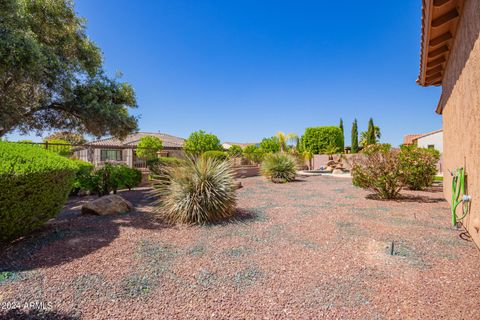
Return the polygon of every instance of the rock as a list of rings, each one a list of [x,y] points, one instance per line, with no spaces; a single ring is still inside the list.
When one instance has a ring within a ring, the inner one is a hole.
[[[239,189],[243,187],[241,182],[239,181],[235,181],[235,189]]]
[[[344,173],[342,169],[337,169],[339,168],[335,169],[334,169],[332,173],[334,175],[344,174]]]
[[[88,195],[90,194],[89,191],[85,190],[81,189],[83,190],[79,190],[78,194],[76,194],[80,197],[83,197]]]
[[[131,211],[133,208],[132,204],[118,195],[108,195],[89,202],[82,206],[81,211],[82,214],[102,215],[109,215],[123,213]]]
[[[327,166],[325,170],[326,171],[332,171],[333,169],[331,166]]]
[[[329,160],[326,164],[327,167],[332,167],[336,165],[338,165],[336,164],[338,163],[333,160]]]

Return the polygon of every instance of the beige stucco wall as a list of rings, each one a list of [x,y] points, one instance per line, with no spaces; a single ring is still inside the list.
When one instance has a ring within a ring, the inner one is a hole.
[[[451,197],[451,177],[447,172],[459,167],[465,167],[468,181],[467,186],[468,192],[473,198],[470,215],[464,220],[464,224],[475,242],[480,248],[480,104],[480,40],[479,36],[480,26],[480,0],[466,0],[449,60],[443,82],[443,87],[440,105],[443,109],[444,151],[444,193],[449,202]]]
[[[428,148],[429,145],[433,145],[435,149],[439,151],[441,153],[443,153],[443,132],[438,132],[433,134],[419,138],[417,140],[417,146],[421,148]]]

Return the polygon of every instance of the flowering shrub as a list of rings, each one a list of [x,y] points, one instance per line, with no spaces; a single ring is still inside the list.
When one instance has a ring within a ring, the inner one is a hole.
[[[404,184],[403,173],[399,162],[400,152],[398,149],[391,149],[391,146],[387,144],[376,144],[367,146],[363,150],[363,155],[354,159],[351,171],[354,185],[366,189],[373,190],[381,199],[392,199],[397,197]]]
[[[437,172],[436,165],[440,156],[438,151],[436,150],[421,148],[414,146],[402,146],[399,158],[401,169],[403,173],[403,180],[405,185],[412,190],[421,190],[432,185]]]

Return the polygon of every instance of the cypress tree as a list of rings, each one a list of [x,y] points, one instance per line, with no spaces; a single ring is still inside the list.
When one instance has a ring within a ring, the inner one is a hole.
[[[372,118],[371,117],[368,124],[367,137],[367,145],[376,144],[376,140],[375,129],[374,123]]]
[[[355,119],[352,125],[351,136],[351,153],[357,153],[358,151],[358,128],[357,119]]]
[[[342,154],[344,151],[345,139],[344,132],[343,121],[341,117],[340,120],[339,127],[341,131],[341,140],[342,138],[341,148],[342,150],[341,149]]]

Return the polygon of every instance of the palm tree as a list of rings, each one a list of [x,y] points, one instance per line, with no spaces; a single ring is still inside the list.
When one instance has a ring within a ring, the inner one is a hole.
[[[368,140],[369,135],[368,131],[362,131],[360,137],[360,145],[362,145],[364,147],[368,145],[369,143],[369,138]],[[375,143],[378,143],[381,137],[381,132],[379,127],[378,126],[374,126]]]
[[[298,136],[294,133],[285,134],[285,133],[279,131],[276,135],[279,141],[280,147],[281,152],[284,152],[286,150],[287,146],[287,141],[293,142],[295,145],[298,140]]]
[[[323,153],[328,155],[329,156],[329,160],[333,160],[333,155],[338,153],[340,152],[340,148],[336,146],[332,145],[328,145],[328,146],[324,148]]]
[[[312,163],[313,153],[309,150],[304,150],[302,154],[303,159],[308,161],[308,169],[311,170],[312,170]]]

